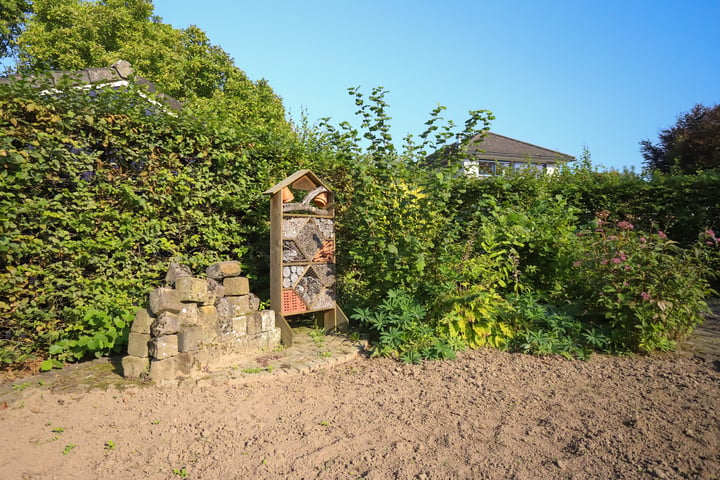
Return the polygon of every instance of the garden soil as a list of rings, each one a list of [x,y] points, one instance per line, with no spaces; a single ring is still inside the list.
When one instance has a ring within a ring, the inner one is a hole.
[[[403,365],[389,359],[369,359],[361,355],[343,354],[342,361],[329,361],[306,369],[278,368],[274,373],[233,375],[231,371],[164,387],[120,381],[87,383],[53,380],[54,389],[46,386],[41,376],[12,380],[13,387],[0,394],[0,479],[355,479],[719,479],[720,473],[720,319],[716,314],[682,351],[672,354],[626,357],[595,355],[588,361],[567,360],[560,357],[539,357],[488,350],[463,352],[457,361],[428,362],[420,366]]]

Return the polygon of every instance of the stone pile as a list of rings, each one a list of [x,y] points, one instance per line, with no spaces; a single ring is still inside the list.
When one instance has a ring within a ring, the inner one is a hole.
[[[206,269],[206,279],[193,276],[189,268],[178,264],[171,264],[165,279],[166,286],[155,289],[149,296],[149,308],[138,311],[132,325],[128,346],[128,354],[122,361],[124,376],[134,378],[146,375],[153,381],[170,380],[212,367],[228,365],[240,355],[276,347],[280,342],[280,329],[275,327],[275,312],[271,310],[259,311],[259,299],[249,291],[249,280],[242,276],[239,262],[227,261],[214,264]]]

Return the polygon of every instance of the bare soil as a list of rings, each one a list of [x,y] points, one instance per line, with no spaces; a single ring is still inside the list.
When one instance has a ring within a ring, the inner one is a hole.
[[[241,479],[356,479],[612,479],[720,479],[720,361],[716,336],[715,349],[698,356],[691,343],[683,352],[646,357],[615,357],[595,355],[587,362],[483,350],[464,352],[457,361],[408,366],[386,359],[358,358],[308,373],[268,375],[249,381],[218,377],[209,382],[188,382],[169,388],[133,384],[69,391],[38,388],[0,399],[0,479]]]

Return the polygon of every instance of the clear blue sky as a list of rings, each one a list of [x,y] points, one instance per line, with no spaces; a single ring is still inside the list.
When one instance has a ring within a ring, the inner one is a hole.
[[[640,140],[656,140],[660,129],[673,125],[678,115],[701,103],[709,106],[720,103],[720,0],[574,0],[410,1],[402,0],[320,1],[154,0],[155,14],[178,29],[193,24],[204,30],[214,44],[221,45],[251,79],[267,79],[294,119],[304,110],[313,119],[329,116],[337,122],[354,119],[355,105],[346,88],[360,85],[367,94],[375,85],[387,88],[395,140],[399,145],[406,133],[420,134],[431,110],[439,104],[447,106],[444,116],[462,126],[469,109],[489,109],[496,115],[492,131],[579,157],[587,146],[594,164],[609,168],[641,168]]]

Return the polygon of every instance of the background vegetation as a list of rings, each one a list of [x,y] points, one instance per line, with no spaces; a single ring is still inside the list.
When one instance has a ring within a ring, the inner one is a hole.
[[[311,168],[337,192],[339,302],[378,337],[376,354],[397,356],[407,362],[453,357],[461,348],[485,346],[584,357],[594,351],[623,352],[669,350],[701,320],[713,273],[719,270],[720,173],[710,168],[700,171],[599,172],[586,156],[549,177],[525,171],[487,178],[464,177],[457,170],[464,148],[445,149],[443,166],[426,162],[426,157],[457,138],[490,129],[492,113],[473,110],[460,128],[442,119],[442,106],[431,111],[423,133],[405,138],[399,149],[390,135],[384,89],[349,89],[358,108],[359,130],[347,123],[292,124],[286,120],[281,101],[264,81],[252,82],[196,27],[178,31],[154,18],[150,1],[38,0],[14,3],[2,30],[3,49],[17,52],[20,71],[37,74],[45,70],[105,67],[123,57],[162,90],[186,102],[179,114],[145,101],[133,87],[126,90],[76,90],[67,85],[56,95],[41,95],[42,86],[21,81],[0,87],[0,341],[0,361],[6,368],[41,359],[45,367],[122,350],[134,310],[143,306],[150,288],[159,284],[171,259],[201,271],[214,260],[241,259],[261,297],[267,289],[268,202],[260,192],[299,168]]]

